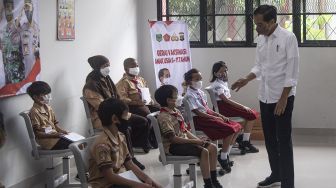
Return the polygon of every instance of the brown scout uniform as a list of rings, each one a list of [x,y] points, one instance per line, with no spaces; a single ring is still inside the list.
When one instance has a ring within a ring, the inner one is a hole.
[[[58,122],[55,117],[55,115],[50,105],[41,105],[37,103],[34,103],[29,113],[34,132],[35,132],[36,138],[37,143],[44,149],[52,149],[59,140],[59,138],[38,138],[37,133],[37,131],[41,132],[45,132],[45,129],[50,126],[51,126],[52,130],[53,131],[57,132],[56,129],[55,125],[59,123]]]
[[[97,92],[94,91],[90,89],[87,88],[83,90],[83,95],[86,100],[90,105],[89,106],[92,122],[94,128],[97,129],[101,129],[103,128],[97,112],[100,104],[102,102],[105,100],[103,96]],[[112,93],[109,88],[105,87],[104,91],[108,96],[108,98],[114,97],[112,98],[119,98],[115,95],[117,94]],[[105,80],[105,79],[102,78],[100,81],[106,85],[108,85]]]
[[[171,144],[169,140],[172,136],[175,136],[188,139],[186,132],[181,131],[181,125],[179,121],[184,121],[181,114],[179,110],[175,109],[174,113],[171,109],[166,108],[162,108],[164,109],[164,112],[162,109],[157,118],[160,129],[161,134],[163,138],[162,140],[165,152],[165,153],[169,154],[169,149]],[[174,114],[176,115],[171,115]]]
[[[116,84],[117,89],[121,98],[126,104],[131,105],[132,105],[131,101],[138,102],[142,102],[141,94],[140,93],[139,88],[144,88],[148,87],[147,82],[142,77],[138,76],[136,76],[134,80],[131,80],[131,78],[125,74],[124,75],[120,81]],[[151,102],[152,103],[153,99]]]
[[[112,168],[115,174],[119,174],[125,172],[126,170],[124,163],[131,160],[127,147],[125,137],[122,133],[118,132],[117,135],[112,134],[107,128],[103,128],[103,132],[98,136],[93,144],[90,149],[91,156],[89,160],[89,172],[90,176],[89,181],[93,188],[107,188],[113,185],[107,181],[101,173],[100,169],[107,168]]]

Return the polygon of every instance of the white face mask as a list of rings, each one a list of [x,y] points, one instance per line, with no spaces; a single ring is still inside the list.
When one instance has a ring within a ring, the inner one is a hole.
[[[138,76],[140,72],[140,68],[139,67],[135,67],[133,68],[129,68],[129,74],[136,76]]]
[[[182,106],[183,101],[183,97],[182,96],[178,96],[178,98],[177,98],[175,103],[176,107],[178,107]]]
[[[192,87],[196,89],[201,89],[202,87],[202,81],[200,81],[196,82],[192,81]]]
[[[102,76],[107,77],[105,76],[109,75],[110,71],[110,68],[108,67],[104,67],[106,68],[102,68],[101,67],[100,72],[102,75]]]
[[[162,85],[166,85],[170,84],[170,78],[163,78],[162,83],[164,84]]]
[[[44,104],[49,104],[52,99],[51,94],[47,94],[47,95],[42,96],[43,101],[41,102]]]

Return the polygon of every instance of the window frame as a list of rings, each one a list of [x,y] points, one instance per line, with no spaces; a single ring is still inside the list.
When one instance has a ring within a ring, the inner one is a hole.
[[[199,0],[200,4],[200,10],[199,14],[187,14],[169,15],[169,0],[165,0],[166,4],[166,9],[167,15],[163,15],[162,10],[162,0],[157,0],[157,17],[159,21],[162,21],[164,17],[168,19],[172,17],[186,16],[191,17],[195,16],[199,17],[200,21],[200,41],[190,41],[190,48],[225,48],[230,47],[243,48],[256,47],[256,43],[254,43],[253,18],[253,1],[249,0],[245,0],[245,14],[207,14],[207,0]],[[213,43],[208,43],[208,34],[207,27],[208,25],[206,21],[207,17],[211,17],[215,20],[216,16],[231,16],[229,15],[240,16],[245,16],[245,41],[226,41],[228,42],[219,41],[221,42],[213,41]],[[304,37],[306,34],[306,22],[305,18],[309,15],[313,15],[330,14],[336,16],[336,12],[318,13],[312,13],[306,12],[306,0],[293,0],[292,3],[292,13],[282,13],[291,15],[293,20],[293,32],[296,36],[298,43],[299,47],[336,47],[336,40],[305,40],[305,36],[301,43],[301,28],[303,28],[302,31]],[[260,0],[256,0],[257,5],[260,5]],[[301,25],[301,16],[303,16],[303,22]],[[301,3],[303,4],[302,8],[303,10],[301,13]],[[280,12],[278,15],[282,15]],[[216,0],[211,0],[214,2]]]

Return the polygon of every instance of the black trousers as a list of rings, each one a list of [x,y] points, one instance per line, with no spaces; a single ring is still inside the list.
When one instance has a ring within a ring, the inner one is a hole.
[[[281,180],[281,188],[294,188],[294,171],[293,150],[291,132],[292,134],[292,113],[294,105],[294,96],[290,96],[287,101],[287,105],[284,113],[280,116],[275,115],[274,112],[276,105],[276,103],[267,104],[260,101],[260,107],[263,130],[265,138],[265,143],[268,154],[269,162],[272,173],[271,176],[277,178]]]
[[[73,144],[73,142],[64,138],[60,138],[58,142],[53,146],[54,147],[50,149],[53,150],[61,150],[68,149],[68,147],[72,142]]]
[[[152,104],[154,105],[139,106],[135,106],[129,105],[129,110],[132,114],[136,114],[138,115],[146,118],[148,114],[152,113],[150,112],[155,112],[160,110],[160,106],[157,104]],[[158,144],[155,137],[154,130],[151,126],[150,120],[148,118],[148,124],[150,128],[149,131],[149,135],[148,140],[150,144],[153,148],[157,148],[158,146]]]

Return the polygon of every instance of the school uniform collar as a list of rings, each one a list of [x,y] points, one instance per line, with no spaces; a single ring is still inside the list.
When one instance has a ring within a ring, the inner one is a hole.
[[[102,128],[105,130],[103,130],[106,135],[107,135],[111,142],[115,144],[115,145],[119,145],[121,140],[122,140],[121,137],[120,133],[118,132],[117,131],[116,135],[111,132],[108,128],[104,127]]]
[[[49,107],[47,104],[42,104],[42,105],[35,102],[34,102],[33,106],[37,111],[41,113],[46,114],[48,113]]]
[[[161,108],[165,110],[169,113],[177,113],[177,111],[175,107],[173,110],[167,107],[163,107]]]

